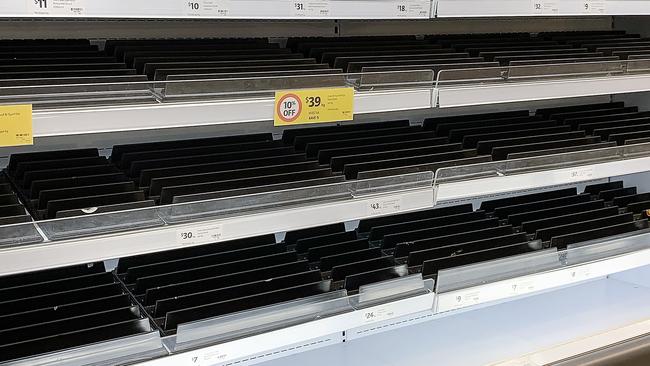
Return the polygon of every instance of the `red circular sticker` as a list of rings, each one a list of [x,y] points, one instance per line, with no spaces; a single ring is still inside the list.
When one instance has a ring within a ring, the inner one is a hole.
[[[293,94],[286,94],[279,99],[277,106],[277,110],[276,112],[279,118],[284,122],[293,122],[298,119],[302,110],[302,104],[301,100],[297,95]]]

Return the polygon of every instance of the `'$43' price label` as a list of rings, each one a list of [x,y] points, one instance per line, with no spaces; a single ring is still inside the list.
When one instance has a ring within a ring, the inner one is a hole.
[[[354,88],[324,88],[322,89],[308,89],[292,91],[284,91],[276,92],[274,110],[274,126],[288,126],[301,124],[333,122],[351,120],[353,119]]]

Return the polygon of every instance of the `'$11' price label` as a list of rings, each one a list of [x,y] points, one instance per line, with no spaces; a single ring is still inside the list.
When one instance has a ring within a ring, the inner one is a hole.
[[[85,0],[26,0],[27,9],[36,15],[55,15],[72,16],[83,15],[85,12]],[[19,0],[11,0],[15,2]]]

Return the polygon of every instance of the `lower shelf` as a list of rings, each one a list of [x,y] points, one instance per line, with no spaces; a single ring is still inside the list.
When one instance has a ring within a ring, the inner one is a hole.
[[[441,294],[424,294],[352,311],[212,346],[178,351],[170,356],[142,363],[147,366],[188,365],[246,365],[266,362],[270,365],[296,365],[304,363],[354,365],[369,364],[386,366],[400,364],[407,358],[407,364],[422,365],[437,362],[446,365],[480,365],[509,359],[645,320],[650,318],[650,308],[643,305],[650,297],[650,283],[647,275],[650,271],[650,248],[638,251],[587,262],[537,274],[512,278]],[[227,322],[216,322],[202,331],[217,332],[227,326]],[[623,333],[624,337],[633,332],[650,332],[650,322]],[[176,338],[168,338],[168,349],[174,349],[182,336],[180,328]],[[466,356],[462,351],[468,347],[468,342],[474,343],[479,351]],[[589,345],[579,344],[570,349],[576,353]],[[504,341],[505,336],[512,347],[495,344]],[[399,344],[402,348],[397,353],[391,344]],[[620,332],[606,339],[621,337]],[[565,252],[567,258],[575,257],[569,252]],[[371,352],[371,347],[383,350]],[[455,302],[459,297],[462,307]]]
[[[573,355],[588,351],[605,343],[609,344],[650,332],[650,308],[646,306],[650,296],[650,288],[636,285],[614,278],[602,278],[590,282],[493,306],[471,311],[438,315],[423,323],[319,349],[264,363],[264,366],[288,366],[309,364],[314,366],[337,365],[367,365],[390,366],[407,364],[416,366],[429,365],[542,365],[556,357],[547,351],[543,359],[539,351],[565,345]],[[521,360],[522,354],[533,363],[509,363],[513,359]],[[588,336],[592,342],[570,343]]]

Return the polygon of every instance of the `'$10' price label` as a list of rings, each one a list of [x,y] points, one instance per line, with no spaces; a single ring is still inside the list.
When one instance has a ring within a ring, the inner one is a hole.
[[[197,1],[187,1],[185,5],[185,12],[188,16],[201,17],[223,17],[231,15],[231,8],[229,0],[201,0]]]

